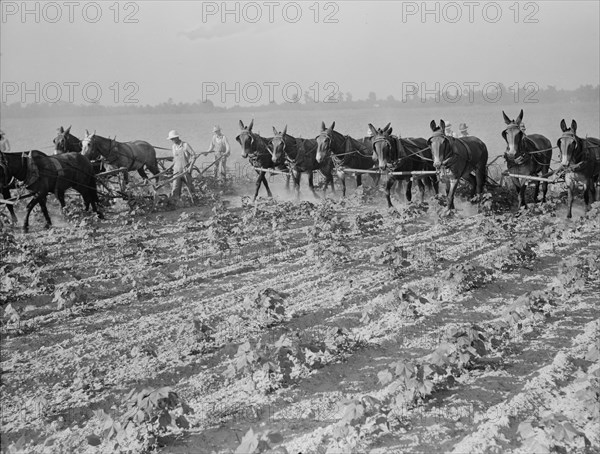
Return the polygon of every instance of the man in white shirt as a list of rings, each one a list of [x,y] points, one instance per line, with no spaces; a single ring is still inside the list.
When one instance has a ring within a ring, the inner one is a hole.
[[[226,164],[227,159],[230,155],[230,146],[226,137],[222,133],[220,126],[217,125],[213,127],[213,135],[210,146],[206,153],[215,152],[214,177],[216,181],[220,174],[225,183],[227,175]]]
[[[11,149],[10,144],[5,134],[1,129],[0,132],[0,152],[10,152]]]
[[[190,168],[195,159],[195,154],[192,148],[188,143],[181,140],[177,130],[171,130],[168,135],[168,140],[171,140],[172,144],[173,158],[173,176],[180,175],[172,181],[171,198],[180,199],[182,182],[186,184],[189,190],[193,203],[194,199],[193,195],[194,191],[190,170]]]
[[[468,137],[469,135],[468,130],[468,126],[464,123],[462,123],[459,125],[460,137]]]

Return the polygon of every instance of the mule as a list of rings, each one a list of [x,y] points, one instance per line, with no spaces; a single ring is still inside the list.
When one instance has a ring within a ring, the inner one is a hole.
[[[7,178],[13,178],[24,182],[25,186],[34,193],[34,197],[27,205],[23,229],[26,233],[29,228],[29,216],[34,206],[39,204],[46,221],[45,228],[49,228],[52,224],[46,205],[47,193],[53,192],[64,210],[65,204],[64,194],[67,189],[73,188],[83,196],[86,212],[90,206],[101,219],[105,216],[97,208],[98,200],[95,175],[90,161],[82,155],[77,153],[68,153],[52,156],[48,156],[36,149],[28,153],[0,153],[0,185],[3,192]]]
[[[471,136],[456,138],[445,135],[445,122],[441,119],[438,127],[433,119],[429,124],[433,134],[426,142],[431,149],[434,167],[439,173],[445,171],[449,172],[448,210],[455,209],[454,196],[459,180],[462,178],[468,181],[472,186],[471,199],[476,195],[480,196],[483,192],[487,174],[488,151],[486,146],[478,137]]]
[[[110,168],[119,168],[124,167],[127,171],[124,175],[125,184],[128,184],[128,171],[136,171],[145,180],[149,179],[144,169],[147,168],[154,176],[160,173],[157,161],[155,148],[147,142],[139,140],[128,142],[117,142],[116,140],[99,136],[94,133],[90,134],[86,129],[86,134],[84,138],[81,142],[82,148],[82,154],[90,160],[95,160],[102,156]]]
[[[525,134],[520,125],[523,117],[523,110],[521,110],[519,116],[512,120],[508,118],[503,110],[503,115],[507,128],[502,132],[502,136],[507,144],[507,149],[504,155],[509,172],[515,174],[535,176],[536,175],[546,175],[549,171],[552,155],[552,146],[550,140],[541,134]],[[516,188],[519,198],[519,208],[526,208],[525,193],[529,180],[512,177],[512,181]],[[548,187],[548,182],[542,182],[542,203],[546,202],[546,198]],[[540,185],[540,181],[535,181],[535,186],[534,201],[537,202]]]
[[[332,160],[335,171],[342,184],[342,196],[346,196],[346,185],[344,168],[349,168],[363,170],[371,170],[373,166],[371,150],[367,149],[364,143],[349,136],[345,136],[334,130],[335,124],[335,120],[328,129],[322,121],[320,134],[316,137],[317,143],[316,159],[319,163],[329,158]],[[362,186],[362,173],[356,172],[356,183],[357,187]],[[378,184],[380,176],[377,174],[372,178],[376,186]]]
[[[371,140],[373,152],[372,158],[378,165],[381,172],[388,172],[434,171],[433,162],[430,151],[427,145],[427,140],[422,138],[401,138],[392,135],[392,129],[389,123],[382,129],[376,129],[370,122],[368,126],[372,133]],[[409,175],[389,175],[385,190],[388,209],[393,206],[390,193],[394,184],[405,182],[405,198],[410,203],[412,199],[412,185],[413,177]],[[429,176],[416,178],[422,203],[424,199],[425,185],[430,189],[434,189],[437,195],[438,187],[437,178]]]
[[[596,192],[595,187],[600,177],[600,140],[597,138],[586,137],[585,139],[581,138],[576,135],[577,127],[577,123],[574,119],[568,129],[564,118],[560,124],[563,135],[557,140],[561,161],[561,165],[557,172],[565,171],[565,181],[568,189],[567,212],[567,218],[572,218],[572,206],[574,198],[574,188],[576,182],[582,183],[584,187],[583,196],[587,211],[589,210],[590,204],[595,202],[596,198]]]

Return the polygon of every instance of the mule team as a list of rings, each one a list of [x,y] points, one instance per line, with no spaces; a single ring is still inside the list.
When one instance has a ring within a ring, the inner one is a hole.
[[[390,192],[395,182],[406,182],[406,200],[411,201],[413,179],[417,184],[423,201],[425,185],[438,193],[438,181],[445,183],[448,196],[448,209],[454,209],[454,193],[461,178],[471,183],[471,198],[482,194],[487,176],[488,149],[477,136],[456,137],[445,135],[446,123],[442,119],[439,124],[431,120],[431,138],[403,138],[393,135],[390,123],[381,129],[369,124],[371,136],[358,140],[334,130],[335,121],[328,127],[323,123],[316,139],[300,139],[287,134],[287,125],[281,132],[273,128],[274,136],[266,139],[253,131],[253,120],[247,127],[240,121],[240,132],[236,139],[242,150],[242,154],[256,170],[257,176],[254,200],[263,184],[268,195],[272,196],[265,174],[271,170],[292,175],[297,195],[302,172],[308,174],[309,186],[314,195],[313,172],[318,170],[325,178],[324,192],[329,185],[334,190],[334,172],[339,178],[344,196],[346,191],[345,175],[353,172],[360,187],[362,174],[370,173],[377,183],[381,172],[389,175],[385,188],[387,204],[392,207]],[[90,207],[101,216],[97,208],[96,174],[99,169],[93,167],[90,160],[102,155],[107,166],[124,167],[129,171],[137,170],[142,178],[147,178],[144,167],[157,176],[159,171],[153,146],[143,141],[123,143],[89,134],[81,141],[62,128],[54,141],[58,155],[50,156],[36,150],[20,153],[0,153],[0,190],[14,222],[16,218],[10,196],[10,189],[15,187],[15,180],[21,181],[34,195],[28,204],[23,228],[27,231],[30,212],[36,204],[40,205],[48,227],[52,224],[46,206],[47,193],[53,192],[64,209],[65,190],[71,187],[82,194],[86,210]],[[581,182],[586,209],[595,201],[595,189],[600,173],[600,139],[577,137],[577,122],[573,120],[569,128],[563,119],[560,124],[562,134],[555,147],[541,134],[525,134],[521,127],[523,110],[513,121],[503,112],[506,127],[501,133],[508,146],[504,155],[510,174],[525,176],[541,175],[536,182],[534,201],[538,198],[540,183],[542,179],[542,202],[545,202],[549,175],[564,175],[568,193],[567,217],[571,218],[575,184]],[[524,196],[528,178],[512,177],[519,196],[519,207],[526,207]],[[556,171],[549,170],[554,147],[558,149],[560,165]]]

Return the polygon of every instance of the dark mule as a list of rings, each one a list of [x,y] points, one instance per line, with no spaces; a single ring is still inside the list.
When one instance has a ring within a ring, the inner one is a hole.
[[[38,203],[46,220],[46,229],[52,225],[46,206],[46,199],[49,192],[53,192],[63,208],[66,206],[64,197],[66,189],[73,188],[83,196],[86,212],[92,206],[93,211],[97,213],[100,218],[104,216],[97,210],[97,198],[96,179],[92,166],[88,159],[79,153],[67,153],[55,156],[48,156],[37,150],[30,151],[28,157],[26,153],[2,153],[0,157],[1,162],[0,171],[7,174],[0,175],[0,182],[3,191],[6,179],[14,178],[25,183],[25,186],[35,194],[33,198],[28,204],[23,227],[24,231],[28,231],[30,214],[34,206]]]
[[[531,134],[527,135],[522,131],[520,126],[523,116],[523,110],[521,110],[519,116],[514,120],[510,120],[503,111],[504,120],[507,126],[502,135],[507,144],[507,150],[504,155],[509,173],[533,176],[534,175],[543,175],[548,173],[551,161],[552,153],[552,146],[550,140],[544,136],[539,134]],[[526,207],[525,197],[525,193],[529,180],[521,179],[512,177],[512,181],[516,188],[519,195],[519,208]],[[546,202],[546,197],[548,186],[548,182],[542,182],[542,202]],[[534,201],[537,201],[539,192],[540,182],[536,180],[535,185]]]
[[[82,141],[70,133],[71,125],[65,130],[62,126],[57,129],[57,137],[53,141],[55,148],[55,155],[71,152],[75,152],[82,153]],[[99,173],[103,171],[103,164],[99,159],[92,162],[95,173]]]
[[[248,158],[250,163],[254,168],[273,169],[277,167],[281,170],[286,170],[283,164],[278,166],[273,162],[270,148],[272,139],[262,137],[252,131],[253,123],[253,119],[246,128],[240,119],[239,123],[240,129],[240,134],[236,136],[236,140],[240,145],[242,149],[242,158]],[[256,188],[253,200],[256,201],[261,184],[263,184],[269,197],[273,197],[265,176],[266,172],[263,170],[256,170],[258,176],[256,182]]]
[[[348,168],[364,170],[369,170],[373,168],[372,151],[366,147],[364,143],[349,136],[345,136],[334,130],[335,124],[335,120],[328,129],[322,121],[321,132],[316,138],[317,142],[316,160],[320,163],[329,158],[333,161],[333,164],[338,177],[342,183],[342,195],[345,196],[346,190],[345,174],[344,169]],[[362,186],[362,173],[356,172],[356,181],[357,187]],[[376,175],[372,178],[377,186],[379,179],[379,175]]]
[[[427,140],[422,138],[399,138],[391,134],[392,130],[389,123],[382,129],[376,129],[372,124],[368,125],[372,134],[371,141],[373,153],[372,160],[377,162],[380,170],[394,172],[425,171],[434,171],[432,155],[427,145]],[[392,207],[390,192],[395,182],[401,183],[406,181],[405,195],[408,202],[412,201],[412,175],[389,175],[386,187],[386,196],[388,207]],[[425,183],[431,190],[432,186],[436,193],[438,193],[438,185],[436,176],[415,177],[421,196],[421,203],[424,199]]]
[[[115,140],[98,136],[94,133],[90,134],[86,129],[86,135],[82,142],[82,154],[91,160],[97,159],[100,155],[103,156],[109,167],[116,168],[125,167],[128,172],[137,170],[140,176],[146,181],[148,177],[143,167],[148,169],[153,175],[157,175],[160,171],[157,162],[155,148],[147,142],[139,140],[125,143],[119,142]],[[124,175],[125,185],[129,180],[127,171]]]
[[[472,187],[471,197],[482,194],[487,174],[488,151],[486,146],[479,138],[472,136],[457,138],[445,136],[445,122],[441,119],[439,128],[433,119],[429,125],[434,134],[427,141],[432,153],[434,166],[437,171],[446,170],[450,172],[449,178],[448,209],[454,209],[454,195],[458,182],[462,178],[468,181]]]
[[[584,140],[576,135],[577,125],[576,121],[572,119],[571,128],[567,128],[564,118],[560,124],[563,134],[557,143],[561,159],[561,165],[557,172],[565,170],[565,180],[568,190],[568,207],[567,218],[572,218],[572,207],[574,196],[574,187],[576,182],[582,183],[584,187],[584,199],[586,206],[586,211],[589,211],[590,197],[593,204],[596,198],[595,187],[600,177],[600,139],[587,137]]]
[[[316,159],[317,143],[316,139],[309,139],[295,138],[287,134],[287,124],[283,131],[279,132],[273,127],[274,136],[271,143],[272,161],[277,165],[286,165],[294,180],[294,185],[296,193],[296,198],[299,198],[300,181],[302,173],[308,173],[308,177],[309,187],[314,196],[318,198],[317,194],[315,193],[313,181],[313,173],[316,169],[322,174],[325,179],[325,183],[323,191],[325,193],[329,184],[334,191],[333,172],[333,164],[331,159],[326,159],[319,163]]]

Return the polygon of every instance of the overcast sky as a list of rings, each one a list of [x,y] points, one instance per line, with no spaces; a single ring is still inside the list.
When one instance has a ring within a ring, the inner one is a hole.
[[[600,1],[476,2],[427,2],[428,14],[423,17],[422,2],[345,1],[329,2],[228,2],[231,12],[223,17],[222,2],[174,2],[158,1],[126,2],[74,2],[26,3],[29,12],[23,12],[23,2],[2,1],[0,72],[3,102],[34,101],[36,90],[41,99],[69,98],[69,83],[74,103],[86,103],[86,99],[99,98],[104,105],[124,101],[125,95],[144,104],[156,104],[171,98],[176,102],[192,102],[207,98],[219,106],[223,87],[232,91],[225,98],[227,106],[235,103],[236,81],[241,98],[259,96],[259,103],[269,102],[269,82],[277,101],[281,101],[285,83],[290,97],[299,87],[323,98],[334,91],[352,92],[355,99],[364,98],[372,91],[380,98],[392,95],[401,100],[404,81],[428,89],[451,83],[459,84],[501,82],[509,87],[532,82],[543,88],[549,85],[571,89],[583,84],[599,84]]]

